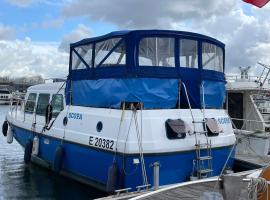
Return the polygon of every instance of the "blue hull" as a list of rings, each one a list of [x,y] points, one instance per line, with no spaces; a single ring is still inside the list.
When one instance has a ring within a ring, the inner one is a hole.
[[[64,141],[63,143],[65,155],[63,161],[63,172],[83,179],[105,190],[108,176],[108,170],[113,161],[114,153],[108,151],[104,151],[100,149],[93,148],[89,146]],[[187,151],[183,152],[146,154],[144,156],[146,170],[148,181],[153,186],[153,167],[151,166],[154,162],[158,162],[161,164],[160,173],[160,185],[172,184],[187,181],[192,173],[193,165],[193,161],[196,157],[195,151]],[[139,158],[139,154],[125,155],[124,156],[120,152],[116,156],[116,162],[118,170],[117,181],[117,188],[131,188],[135,190],[136,186],[143,185],[142,173],[140,164],[136,167],[133,163],[133,158]],[[40,140],[39,147],[39,153],[38,157],[42,160],[46,162],[48,166],[52,166],[56,148],[61,144],[61,140],[45,135],[39,135]],[[219,175],[228,156],[232,148],[232,146],[212,149],[212,157],[213,155],[212,166],[214,171],[212,175]],[[33,141],[34,134],[27,130],[18,127],[12,126],[15,139],[24,147],[29,139]],[[232,167],[233,163],[234,151],[227,166]],[[202,151],[202,155],[207,152]]]

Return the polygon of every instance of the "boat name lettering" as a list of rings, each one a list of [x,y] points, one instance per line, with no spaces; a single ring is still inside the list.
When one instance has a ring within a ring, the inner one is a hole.
[[[69,113],[68,118],[74,119],[78,119],[82,120],[82,114],[78,113]]]
[[[89,139],[89,145],[92,146],[93,146],[105,149],[112,150],[113,150],[114,142],[113,140],[105,139],[103,138],[90,136]]]
[[[226,117],[222,118],[218,118],[219,125],[220,124],[229,124],[230,122],[230,118],[229,117]]]

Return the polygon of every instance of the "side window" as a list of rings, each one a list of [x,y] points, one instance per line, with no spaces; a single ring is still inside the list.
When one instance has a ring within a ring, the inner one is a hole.
[[[25,108],[25,112],[33,113],[34,112],[36,99],[37,94],[35,93],[30,93],[26,102]]]
[[[52,97],[52,103],[51,101],[52,109],[52,116],[55,117],[64,109],[63,99],[63,95],[61,94],[54,94]]]
[[[102,67],[118,65],[125,65],[126,63],[126,46],[124,41],[121,42],[116,48],[115,47],[121,39],[122,38],[112,38],[114,39],[110,39],[100,42],[96,43],[95,48],[95,67],[99,65],[102,60],[109,54],[109,52],[110,54],[102,64],[100,66]],[[114,47],[115,49],[111,52],[111,53],[110,52]]]
[[[181,39],[180,42],[179,46],[180,58],[180,67],[198,68],[198,46],[197,41],[188,39]]]
[[[75,49],[77,52],[87,64],[91,67],[92,59],[92,51],[93,45],[91,44],[87,44],[89,45],[83,45],[75,48]],[[75,52],[76,51],[72,51],[72,69],[84,69],[88,67],[81,61],[81,60]]]
[[[223,72],[223,50],[219,47],[213,44],[207,43],[203,42],[205,43],[202,43],[202,63],[203,69],[207,69],[212,70]]]
[[[154,66],[171,67],[175,67],[174,44],[174,38],[153,37],[148,37],[150,38],[144,38],[140,41],[139,46],[139,65],[142,66]]]
[[[45,116],[47,105],[48,107],[50,96],[50,94],[39,94],[37,105],[36,112],[37,115],[41,115]]]

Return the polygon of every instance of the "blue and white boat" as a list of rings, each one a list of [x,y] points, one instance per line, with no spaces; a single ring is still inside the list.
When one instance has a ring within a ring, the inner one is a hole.
[[[3,126],[3,133],[7,134],[8,142],[12,142],[13,137],[24,147],[26,163],[31,160],[54,170],[60,173],[107,191],[112,191],[124,188],[130,188],[134,191],[139,185],[144,187],[171,184],[186,181],[192,178],[202,178],[220,174],[224,166],[231,167],[233,163],[235,138],[230,119],[223,107],[225,96],[225,84],[224,67],[225,45],[218,40],[202,35],[188,32],[161,30],[136,30],[113,32],[103,36],[82,40],[70,45],[69,75],[66,82],[36,85],[29,88],[25,98],[25,102],[12,107],[6,117],[6,121]]]

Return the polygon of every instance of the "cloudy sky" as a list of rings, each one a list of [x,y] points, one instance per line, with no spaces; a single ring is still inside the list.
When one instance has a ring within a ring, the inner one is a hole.
[[[122,0],[9,0],[0,0],[0,76],[41,75],[46,78],[63,77],[67,76],[68,62],[68,51],[69,43],[88,37],[96,36],[117,30],[154,28],[161,29],[168,29],[197,32],[217,38],[226,44],[226,73],[237,73],[239,66],[252,66],[253,73],[259,72],[262,68],[255,63],[259,61],[270,65],[270,3],[260,9],[245,3],[240,0]]]

